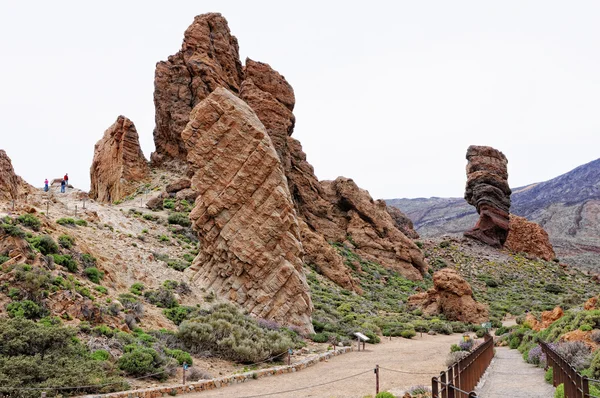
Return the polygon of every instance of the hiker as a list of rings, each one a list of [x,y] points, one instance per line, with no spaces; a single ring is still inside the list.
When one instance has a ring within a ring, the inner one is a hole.
[[[64,177],[65,185],[68,185],[69,180],[68,175],[68,173],[66,173]]]
[[[44,182],[44,191],[47,192],[48,192],[49,188],[49,184],[48,186],[49,183],[47,177]]]
[[[61,193],[65,193],[66,181],[64,178],[61,182]]]

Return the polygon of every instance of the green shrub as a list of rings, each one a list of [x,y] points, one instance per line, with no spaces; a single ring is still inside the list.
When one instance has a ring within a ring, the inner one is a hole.
[[[88,224],[86,220],[81,219],[77,219],[76,221],[75,219],[75,223],[76,225],[86,227]]]
[[[394,397],[396,396],[389,392],[380,392],[374,397],[377,398],[396,398]]]
[[[442,241],[439,245],[440,248],[447,248],[452,244],[448,241]]]
[[[564,398],[564,384],[559,384],[561,385],[557,386],[554,394],[554,398]]]
[[[139,282],[137,282],[133,284],[132,285],[130,288],[130,292],[136,295],[141,295],[143,291],[145,288],[143,284]]]
[[[401,337],[405,338],[410,339],[415,336],[416,336],[416,333],[414,329],[406,329],[401,332]]]
[[[175,206],[175,200],[171,199],[164,199],[163,202],[163,208],[168,209],[173,209]]]
[[[179,365],[183,365],[185,363],[190,366],[193,364],[193,360],[190,354],[184,351],[177,349],[166,349],[165,351],[166,355],[172,357],[177,361]]]
[[[173,213],[168,216],[168,222],[169,224],[173,224],[180,225],[186,227],[191,225],[191,222],[187,214],[181,213]]]
[[[68,217],[66,218],[61,218],[56,221],[59,225],[68,226],[72,226],[76,225],[75,219]]]
[[[59,245],[64,248],[69,249],[73,246],[74,242],[74,238],[68,235],[61,235],[60,237],[59,235],[58,241]]]
[[[4,255],[0,255],[0,265],[10,260],[10,257]]]
[[[36,236],[28,240],[32,247],[37,250],[41,253],[45,255],[54,254],[59,252],[59,248],[55,241],[53,240],[51,236],[47,235],[43,235],[39,236]]]
[[[329,338],[329,334],[325,332],[321,332],[323,333],[317,333],[313,334],[310,336],[311,340],[317,343],[325,343],[327,342]]]
[[[115,333],[113,329],[106,325],[102,324],[93,328],[92,331],[93,334],[99,336],[113,337],[114,333]]]
[[[92,267],[96,265],[97,259],[93,256],[89,254],[86,253],[81,255],[81,261],[85,267]]]
[[[53,254],[52,256],[56,264],[63,266],[69,271],[72,272],[76,272],[78,268],[78,266],[77,262],[73,259],[71,255],[67,255]]]
[[[97,284],[100,284],[100,280],[104,278],[104,274],[95,267],[87,267],[89,268],[85,268],[84,273],[91,281]]]
[[[163,287],[162,287],[157,290],[151,290],[144,292],[144,296],[150,303],[158,306],[164,308],[173,308],[179,305],[172,291]]]
[[[29,300],[22,300],[24,301],[11,302],[7,307],[7,311],[10,317],[17,318],[36,319],[44,316],[46,311],[33,301]]]
[[[544,290],[547,292],[556,294],[561,293],[563,292],[563,288],[557,284],[549,283],[545,285]]]
[[[3,223],[1,226],[2,230],[7,234],[13,237],[23,238],[25,236],[25,232],[22,229],[15,225],[6,223]]]
[[[107,294],[108,292],[107,288],[106,288],[102,286],[95,286],[94,289],[102,294]]]
[[[35,231],[38,231],[41,225],[41,224],[40,220],[36,217],[30,214],[23,214],[25,215],[20,215],[17,219],[18,222],[30,228]]]
[[[544,376],[545,380],[548,384],[553,384],[553,368],[551,367],[549,367],[546,371]]]
[[[170,240],[168,236],[164,235],[160,235],[158,239],[160,240],[158,241],[165,242],[169,242]]]
[[[486,333],[486,329],[482,329],[484,328],[480,329],[476,331],[476,335],[478,338],[482,338]]]
[[[147,213],[143,215],[143,217],[144,219],[150,221],[156,221],[158,218],[159,217],[152,214]]]
[[[181,306],[180,307],[176,307],[163,310],[163,314],[177,325],[184,321],[193,310],[195,308],[191,307]]]
[[[270,330],[260,327],[255,319],[240,313],[237,308],[230,304],[218,304],[211,309],[207,315],[200,314],[192,319],[183,321],[180,325],[177,335],[181,343],[191,353],[209,352],[222,358],[244,363],[252,363],[262,361],[274,356],[282,354],[295,345],[288,333],[275,330]]]
[[[450,352],[456,352],[461,351],[461,348],[456,344],[452,344],[450,348]]]
[[[500,327],[495,330],[495,334],[496,336],[500,336],[508,332],[509,331],[507,327],[501,326],[503,327]]]
[[[117,361],[117,366],[126,373],[131,376],[144,376],[160,372],[163,370],[162,366],[166,362],[155,349],[144,347],[133,347],[129,346],[128,352],[124,353]],[[164,378],[164,376],[158,375],[157,378]]]
[[[109,355],[108,351],[100,349],[101,350],[97,350],[92,353],[91,357],[93,360],[104,361],[108,360],[110,357],[110,353]]]
[[[87,348],[77,339],[75,330],[52,323],[43,324],[20,318],[0,319],[0,379],[0,396],[24,398],[39,398],[41,391],[31,390],[19,391],[18,396],[12,388],[41,388],[49,386],[91,386],[106,385],[102,387],[87,387],[74,391],[64,390],[60,392],[63,396],[79,394],[100,394],[125,389],[129,387],[117,375],[112,367],[105,367],[102,362],[93,360]]]

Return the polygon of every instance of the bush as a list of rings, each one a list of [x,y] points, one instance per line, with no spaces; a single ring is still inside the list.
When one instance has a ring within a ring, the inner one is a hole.
[[[193,310],[193,307],[189,307],[181,306],[182,307],[177,307],[163,310],[163,314],[177,325],[184,321]]]
[[[23,301],[11,302],[7,307],[7,311],[10,317],[17,318],[36,319],[44,316],[46,311],[33,301],[29,300],[25,300]]]
[[[328,342],[329,338],[329,334],[325,332],[321,332],[323,333],[317,333],[310,336],[311,340],[317,343],[324,343]]]
[[[9,259],[10,261],[10,257],[4,255],[0,255],[0,265],[8,261]]]
[[[495,334],[496,336],[500,336],[507,333],[509,330],[509,329],[503,326],[496,329]]]
[[[284,354],[289,348],[296,346],[288,334],[280,331],[268,330],[261,328],[254,319],[242,314],[232,304],[218,304],[212,308],[208,314],[198,316],[192,319],[183,321],[179,327],[177,335],[183,346],[193,353],[209,352],[213,355],[217,355],[223,358],[244,363],[252,363],[266,360],[271,357]]]
[[[572,366],[577,370],[580,371],[589,367],[592,362],[592,354],[590,348],[584,343],[580,341],[574,341],[572,342],[567,342],[559,343],[556,347],[556,352],[568,362]]]
[[[544,376],[545,380],[548,384],[553,384],[553,368],[551,367],[549,367],[546,371]]]
[[[144,292],[144,298],[152,304],[156,305],[163,308],[173,308],[179,305],[172,291],[161,287],[157,290],[152,290]]]
[[[64,248],[69,249],[73,246],[74,242],[74,238],[68,235],[61,235],[60,237],[59,235],[58,241],[59,245]]]
[[[592,341],[593,341],[598,344],[600,344],[600,330],[593,330],[590,337],[591,337]]]
[[[41,225],[41,224],[40,220],[36,217],[30,214],[23,214],[25,215],[20,215],[17,219],[18,222],[30,228],[35,231],[38,231]]]
[[[52,256],[56,264],[63,266],[69,271],[72,272],[76,272],[78,268],[77,262],[73,259],[71,255],[67,255],[53,254]]]
[[[469,355],[469,352],[465,351],[458,351],[456,352],[452,352],[448,354],[445,364],[449,367]]]
[[[137,282],[133,284],[132,285],[130,288],[130,292],[136,295],[141,295],[143,291],[145,288],[143,284],[139,282]]]
[[[414,329],[406,329],[401,332],[401,337],[405,338],[410,339],[415,336],[416,336],[416,333]]]
[[[481,328],[483,329],[478,329],[476,332],[476,336],[479,338],[485,337],[484,336],[486,333],[487,332],[486,329],[485,329]]]
[[[117,360],[117,366],[131,376],[145,376],[163,371],[162,367],[165,363],[164,358],[161,357],[157,351],[151,348],[143,347],[138,347],[126,346],[126,352]],[[160,375],[157,375],[156,378],[164,378],[164,374]]]
[[[557,386],[555,391],[554,398],[564,398],[564,384],[559,384],[561,385]]]
[[[86,253],[81,255],[81,261],[85,267],[92,267],[96,265],[97,259],[93,256],[89,254]]]
[[[191,222],[187,214],[181,213],[173,213],[168,216],[168,223],[170,224],[174,224],[179,225],[185,227],[191,226]]]
[[[29,242],[33,248],[37,250],[44,255],[54,254],[59,252],[58,246],[51,236],[47,235],[40,235],[42,236],[37,236],[30,239]]]
[[[547,292],[556,294],[561,293],[563,292],[563,288],[556,284],[550,283],[545,285],[544,290]]]
[[[172,199],[164,199],[163,202],[163,208],[168,209],[173,209],[175,206],[175,201]]]
[[[20,228],[18,226],[6,223],[3,223],[1,226],[2,230],[7,234],[13,237],[23,238],[25,236],[25,232]]]
[[[392,393],[388,392],[380,392],[374,397],[377,398],[395,398],[395,397]]]
[[[0,379],[0,396],[6,396],[24,398],[39,398],[40,391],[19,391],[18,396],[10,387],[27,388],[41,388],[49,386],[94,386],[112,383],[116,384],[103,387],[88,387],[73,391],[65,390],[61,391],[62,396],[78,394],[95,394],[106,393],[127,388],[127,384],[117,377],[112,367],[105,367],[102,362],[93,360],[88,350],[76,338],[76,330],[51,323],[44,325],[20,318],[0,319]]]
[[[104,278],[104,274],[95,267],[89,267],[84,270],[85,275],[93,282],[99,285],[100,281],[100,280]]]
[[[69,217],[65,218],[61,218],[56,221],[59,225],[68,226],[74,226],[76,223],[74,219]]]
[[[93,352],[91,356],[92,359],[100,361],[105,361],[109,359],[110,358],[110,354],[105,350],[101,349]]]
[[[82,219],[77,219],[76,221],[75,219],[75,224],[79,226],[83,226],[84,227],[88,225],[87,221]]]
[[[177,349],[166,349],[165,351],[166,355],[172,357],[177,361],[179,365],[183,365],[185,363],[190,366],[193,364],[193,360],[190,354],[184,351]]]

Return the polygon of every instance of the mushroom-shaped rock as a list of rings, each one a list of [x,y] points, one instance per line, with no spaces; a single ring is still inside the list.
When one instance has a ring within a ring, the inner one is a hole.
[[[97,142],[95,146],[93,162],[90,171],[91,183],[90,198],[109,203],[119,200],[135,192],[140,182],[147,178],[149,174],[149,167],[140,147],[138,134],[132,121],[123,116],[119,116],[113,125],[106,130],[102,139]]]
[[[484,146],[470,146],[467,151],[467,181],[464,199],[470,204],[476,207],[480,217],[475,227],[464,233],[465,236],[473,238],[494,247],[502,247],[507,237],[509,229],[509,217],[511,189],[508,184],[507,159],[503,153],[493,148]]]
[[[253,315],[298,328],[306,333],[312,332],[311,314],[313,307],[302,266],[303,250],[298,222],[281,162],[263,125],[249,106],[226,89],[218,88],[191,111],[189,122],[182,134],[190,167],[194,172],[191,182],[192,188],[199,193],[190,216],[200,241],[200,251],[188,271],[193,280],[224,298],[242,305]]]

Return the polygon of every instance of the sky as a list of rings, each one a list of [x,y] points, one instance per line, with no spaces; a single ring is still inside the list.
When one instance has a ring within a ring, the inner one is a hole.
[[[268,63],[286,77],[295,90],[297,123],[293,136],[300,140],[319,180],[350,177],[375,198],[463,196],[465,181],[465,155],[468,145],[490,145],[504,152],[509,161],[509,184],[514,187],[547,180],[600,157],[600,1],[526,1],[299,1],[105,1],[99,2],[65,1],[0,2],[0,149],[6,150],[17,173],[33,185],[41,186],[45,178],[59,178],[67,171],[74,186],[88,191],[94,145],[121,113],[134,121],[147,159],[154,148],[152,133],[154,126],[153,84],[155,64],[180,50],[183,33],[196,15],[208,12],[222,12],[239,43],[241,56]]]

